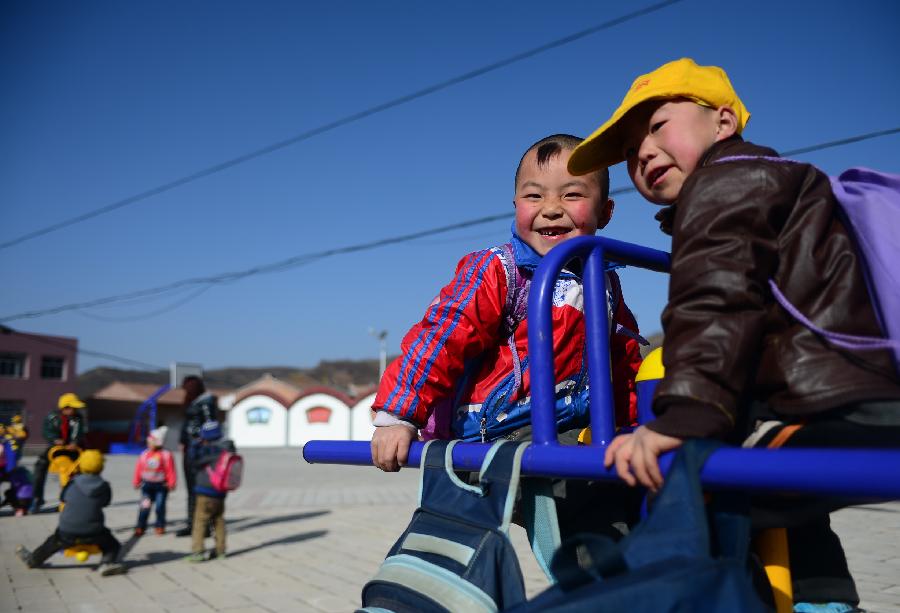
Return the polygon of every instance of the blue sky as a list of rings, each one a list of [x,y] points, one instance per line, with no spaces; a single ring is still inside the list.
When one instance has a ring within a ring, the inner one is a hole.
[[[686,0],[91,220],[0,251],[0,317],[256,266],[297,255],[381,239],[508,211],[510,219],[362,253],[335,256],[289,270],[214,286],[177,308],[146,317],[190,295],[180,292],[149,301],[6,322],[14,329],[78,337],[82,346],[165,367],[172,360],[199,362],[210,368],[233,365],[313,365],[321,359],[377,357],[378,345],[368,328],[386,329],[391,353],[466,252],[506,241],[512,214],[513,173],[520,155],[531,142],[556,131],[586,135],[608,117],[635,76],[682,55],[725,68],[752,115],[745,137],[784,151],[899,126],[900,74],[900,5],[893,2],[797,2],[711,3]],[[423,2],[10,2],[0,4],[0,119],[0,242],[111,203],[652,4],[601,2]],[[900,134],[800,156],[833,173],[854,164],[900,173]],[[606,235],[667,250],[669,246],[652,218],[657,209],[633,193],[620,196]],[[665,276],[628,269],[621,274],[628,301],[646,333],[657,331],[666,293]],[[82,355],[78,370],[116,363]],[[612,188],[629,185],[621,167],[612,171]]]

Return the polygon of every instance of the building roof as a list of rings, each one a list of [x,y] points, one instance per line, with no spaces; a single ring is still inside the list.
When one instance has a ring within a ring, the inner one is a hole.
[[[270,375],[266,374],[261,377],[237,389],[212,389],[208,390],[219,398],[220,409],[228,410],[237,402],[254,395],[269,396],[288,408],[303,397],[317,393],[324,393],[335,397],[352,406],[377,388],[361,388],[355,397],[329,386],[318,385],[299,387]],[[88,397],[88,403],[92,400],[98,400],[141,403],[154,394],[161,387],[156,384],[115,381]],[[157,403],[164,405],[182,406],[184,402],[184,391],[179,387],[167,391],[157,399]]]
[[[155,393],[161,386],[154,384],[114,381],[92,395],[90,399],[141,403]],[[167,391],[157,399],[157,403],[180,406],[184,404],[184,391],[180,388],[175,388]],[[209,389],[216,397],[231,393],[231,390],[215,389]]]
[[[291,406],[297,399],[303,395],[303,391],[300,388],[266,373],[261,377],[241,387],[234,391],[233,404],[253,395],[264,395],[269,396],[276,400],[286,407]]]

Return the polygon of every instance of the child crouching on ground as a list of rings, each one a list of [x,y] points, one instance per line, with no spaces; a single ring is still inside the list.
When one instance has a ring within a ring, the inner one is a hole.
[[[609,178],[605,169],[580,178],[568,174],[565,163],[581,139],[570,135],[552,135],[532,144],[521,158],[515,177],[515,220],[510,243],[466,255],[459,263],[454,279],[443,288],[422,319],[403,337],[402,355],[385,370],[374,404],[376,429],[371,440],[373,463],[384,471],[397,471],[406,461],[410,444],[422,429],[427,436],[485,442],[499,439],[530,440],[531,402],[526,303],[532,275],[543,257],[554,247],[574,237],[591,236],[607,225],[614,209],[609,196]],[[589,419],[581,264],[573,259],[556,281],[552,310],[555,369],[557,426],[562,442],[572,444]],[[616,272],[607,271],[608,306],[612,329],[610,347],[617,426],[632,425],[635,420],[634,378],[640,363],[638,327],[624,300]],[[618,523],[622,518],[600,519],[595,513],[612,505],[591,505],[591,515],[581,512],[581,504],[573,505],[570,494],[556,489],[561,531],[577,531],[576,519],[597,525]],[[572,488],[581,489],[584,484],[570,483]]]
[[[209,558],[224,558],[226,554],[226,523],[224,517],[226,491],[221,491],[213,486],[209,470],[214,466],[223,452],[236,453],[235,445],[229,440],[222,440],[222,432],[220,424],[214,421],[210,421],[203,424],[200,431],[200,444],[197,449],[193,462],[195,473],[195,486],[196,504],[192,527],[192,553],[184,559],[190,562],[201,562],[207,559],[204,548],[204,542],[211,525],[214,535],[216,548]]]
[[[614,115],[570,156],[569,171],[580,175],[624,161],[635,187],[647,200],[666,207],[656,215],[664,232],[672,236],[672,260],[668,303],[663,313],[665,378],[658,384],[653,407],[657,419],[631,433],[616,438],[607,449],[606,460],[626,482],[657,489],[663,484],[657,457],[691,437],[719,438],[751,446],[897,447],[900,443],[900,383],[889,351],[854,352],[835,347],[804,325],[779,304],[770,288],[770,279],[796,308],[817,326],[836,333],[884,337],[866,286],[863,264],[841,216],[828,177],[812,165],[782,161],[774,150],[743,141],[740,135],[750,116],[723,70],[681,58],[637,78]],[[851,611],[859,601],[839,540],[830,528],[826,509],[811,519],[800,517],[797,500],[788,503],[780,520],[787,528],[796,611]]]
[[[166,518],[166,505],[168,493],[176,488],[177,479],[172,452],[162,448],[168,430],[165,425],[151,431],[147,437],[147,449],[142,452],[136,463],[133,480],[133,486],[141,491],[142,496],[139,505],[137,525],[134,531],[134,536],[142,536],[146,531],[151,508],[155,506],[156,513],[155,532],[159,535],[165,534]]]
[[[17,556],[30,568],[37,567],[59,550],[76,545],[91,544],[99,546],[102,552],[101,562],[97,569],[104,576],[123,573],[127,569],[116,560],[122,546],[105,525],[102,509],[111,503],[111,491],[109,483],[100,477],[104,464],[103,456],[98,450],[86,450],[81,453],[77,466],[80,473],[72,477],[61,494],[61,502],[65,503],[59,518],[58,528],[33,553],[20,544],[16,549]]]

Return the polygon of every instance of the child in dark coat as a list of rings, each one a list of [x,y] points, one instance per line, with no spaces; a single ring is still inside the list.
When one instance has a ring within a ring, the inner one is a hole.
[[[196,504],[192,527],[192,553],[185,559],[190,562],[201,562],[207,560],[204,550],[204,541],[211,525],[215,538],[215,548],[213,557],[224,558],[226,554],[226,525],[224,517],[226,491],[220,491],[213,486],[208,469],[213,468],[223,452],[236,453],[236,448],[231,440],[222,440],[222,431],[219,422],[211,421],[203,424],[200,431],[201,443],[196,452],[193,463],[195,480],[194,491],[196,498]]]
[[[57,530],[48,537],[45,542],[32,552],[20,544],[16,549],[17,556],[30,568],[37,568],[47,559],[59,550],[77,545],[89,544],[98,545],[102,552],[101,562],[97,569],[104,576],[125,573],[125,567],[116,561],[122,546],[105,525],[103,509],[111,503],[111,489],[109,483],[100,477],[104,463],[102,454],[96,450],[83,451],[78,461],[79,473],[71,479],[61,494],[61,500],[65,505],[60,515]]]

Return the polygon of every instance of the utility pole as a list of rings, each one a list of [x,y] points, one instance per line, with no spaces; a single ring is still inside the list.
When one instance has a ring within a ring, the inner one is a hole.
[[[383,330],[378,332],[373,328],[369,328],[369,334],[379,340],[379,382],[386,368],[386,359],[387,355],[386,350],[386,338],[388,334],[388,330]]]

